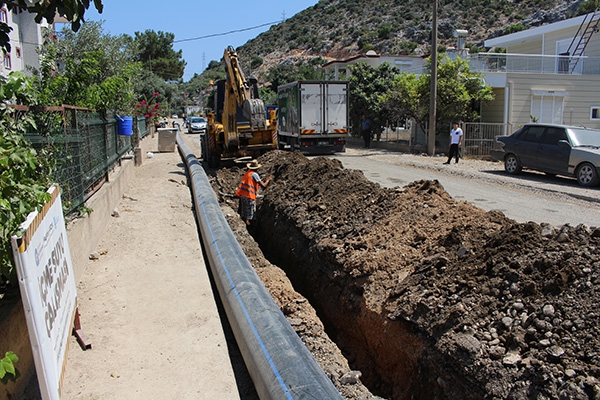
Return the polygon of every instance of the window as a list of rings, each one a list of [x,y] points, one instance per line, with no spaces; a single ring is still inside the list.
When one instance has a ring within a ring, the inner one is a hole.
[[[549,127],[548,128],[545,135],[543,139],[543,143],[545,144],[554,145],[558,145],[559,140],[567,140],[567,136],[565,130],[561,128]]]
[[[519,139],[524,141],[536,143],[539,143],[541,139],[543,133],[545,129],[545,127],[541,126],[534,126],[530,127],[519,135]]]
[[[530,114],[535,117],[537,122],[541,123],[562,124],[563,122],[564,98],[566,96],[566,92],[554,91],[542,91],[534,90],[532,94],[531,103],[531,110]]]
[[[18,47],[15,48],[15,53],[17,58],[21,58],[21,49]]]
[[[6,54],[4,57],[4,65],[5,69],[9,69],[8,70],[12,69],[11,59],[9,54]]]
[[[3,9],[0,9],[0,22],[4,23],[8,23],[8,14],[6,9],[5,8],[1,8]]]
[[[600,120],[600,106],[592,106],[591,109],[590,116],[590,120]]]

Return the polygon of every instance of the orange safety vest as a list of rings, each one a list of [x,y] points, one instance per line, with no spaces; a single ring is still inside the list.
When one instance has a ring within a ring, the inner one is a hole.
[[[259,186],[259,183],[252,178],[252,174],[256,171],[252,170],[248,170],[244,175],[241,181],[238,186],[238,188],[236,192],[236,196],[249,198],[251,200],[256,200]]]

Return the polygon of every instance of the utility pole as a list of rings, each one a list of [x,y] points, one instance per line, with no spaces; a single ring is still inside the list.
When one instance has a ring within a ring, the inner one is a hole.
[[[285,10],[283,10],[282,15],[282,35],[283,43],[285,43],[285,25],[286,17]]]
[[[430,113],[428,134],[427,153],[431,156],[435,155],[435,144],[436,122],[436,111],[437,89],[437,47],[438,25],[437,21],[438,7],[438,0],[433,0],[432,38],[431,43],[431,73],[430,96]]]

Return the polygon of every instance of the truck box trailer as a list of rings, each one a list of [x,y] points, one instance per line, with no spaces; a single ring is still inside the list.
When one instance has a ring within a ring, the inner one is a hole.
[[[348,82],[334,81],[298,81],[283,85],[278,87],[278,136],[279,148],[292,151],[299,150],[306,155],[327,154],[345,151],[346,139],[348,135],[348,113],[349,97]]]

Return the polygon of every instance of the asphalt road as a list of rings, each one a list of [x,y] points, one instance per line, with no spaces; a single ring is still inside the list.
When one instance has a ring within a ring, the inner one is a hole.
[[[497,167],[471,170],[464,174],[457,173],[459,168],[468,166],[469,160],[465,160],[457,165],[432,168],[428,165],[422,168],[398,164],[392,152],[382,157],[369,152],[349,148],[346,153],[339,153],[334,156],[341,161],[345,168],[361,170],[368,179],[385,187],[403,186],[415,180],[438,180],[453,198],[467,201],[485,210],[498,210],[518,222],[533,221],[539,223],[545,222],[555,226],[584,224],[591,226],[600,227],[600,188],[579,188],[574,180],[562,178],[551,178],[541,174],[531,173],[515,177],[508,176]],[[441,164],[443,160],[438,157],[436,163]],[[445,173],[444,167],[453,173]]]

